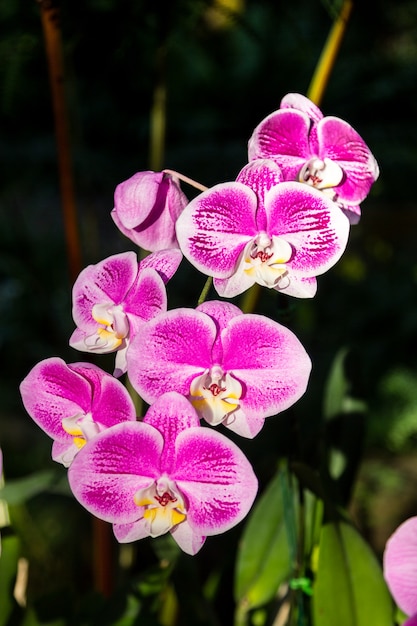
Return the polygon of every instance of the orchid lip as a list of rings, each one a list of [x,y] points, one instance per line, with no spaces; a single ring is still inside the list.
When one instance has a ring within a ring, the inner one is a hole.
[[[95,421],[90,413],[85,414],[80,412],[74,416],[63,418],[61,422],[64,431],[73,437],[73,442],[77,448],[83,447],[87,441],[100,432],[101,429],[99,424]]]
[[[135,504],[140,507],[144,507],[143,516],[149,526],[149,535],[152,537],[157,537],[169,531],[187,518],[184,500],[174,481],[170,480],[167,476],[162,476],[148,487],[137,492],[134,497]]]
[[[239,400],[242,394],[242,385],[229,373],[224,373],[220,365],[215,365],[192,381],[190,387],[190,402],[201,416],[210,424],[215,426],[221,423],[232,413],[239,409],[240,405]]]
[[[115,350],[122,346],[129,333],[129,322],[126,314],[124,313],[122,305],[115,305],[111,303],[101,303],[93,306],[92,312],[92,316],[97,323],[100,324],[95,333],[87,336],[84,341],[88,349],[94,351],[110,351]]]
[[[317,157],[313,157],[303,165],[299,173],[298,181],[307,184],[321,190],[327,190],[337,186],[341,183],[344,174],[342,169],[337,163],[326,157],[323,160]]]
[[[255,282],[263,286],[271,288],[276,287],[287,273],[287,263],[290,259],[293,253],[291,245],[285,240],[279,237],[273,236],[271,238],[265,233],[260,233],[256,238],[249,243],[244,252],[243,259],[243,271],[248,275],[254,278]]]

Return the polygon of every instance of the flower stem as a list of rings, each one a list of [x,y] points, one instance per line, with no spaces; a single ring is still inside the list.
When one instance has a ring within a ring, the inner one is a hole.
[[[353,6],[352,0],[344,0],[342,7],[338,16],[335,20],[324,46],[308,89],[307,95],[309,99],[319,106],[321,101],[337,56],[347,25]]]
[[[203,185],[184,175],[176,171],[168,169],[164,169],[163,171],[164,173],[169,174],[175,177],[192,186],[201,191],[205,191],[209,188],[208,187]]]
[[[202,291],[198,300],[198,305],[202,304],[206,299],[209,291],[212,285],[213,279],[212,277],[208,277]]]

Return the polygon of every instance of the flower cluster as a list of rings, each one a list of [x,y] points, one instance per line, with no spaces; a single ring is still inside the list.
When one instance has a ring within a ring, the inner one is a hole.
[[[121,543],[170,532],[183,551],[195,555],[207,537],[227,530],[245,518],[257,494],[257,479],[250,463],[239,447],[215,428],[221,424],[246,439],[257,436],[266,419],[289,408],[306,392],[312,361],[292,331],[264,315],[244,312],[233,303],[220,299],[201,302],[197,307],[168,310],[166,284],[177,271],[183,256],[212,280],[217,294],[223,298],[233,298],[256,284],[299,298],[314,297],[318,278],[338,261],[347,246],[350,226],[360,215],[360,206],[378,175],[377,163],[365,143],[347,123],[334,117],[324,117],[317,107],[302,95],[288,94],[278,109],[259,124],[249,141],[248,160],[234,181],[218,184],[209,189],[196,185],[201,192],[189,203],[180,186],[180,180],[191,181],[171,171],[137,173],[116,187],[112,218],[123,234],[150,254],[139,261],[134,251],[114,255],[82,270],[73,287],[73,317],[76,327],[69,341],[72,348],[89,353],[116,353],[113,375],[87,362],[67,364],[56,356],[37,363],[20,385],[25,410],[52,439],[52,458],[68,468],[69,483],[76,498],[94,515],[113,524],[114,534]],[[134,403],[120,377],[126,373],[133,388],[150,406],[144,417],[137,418]]]

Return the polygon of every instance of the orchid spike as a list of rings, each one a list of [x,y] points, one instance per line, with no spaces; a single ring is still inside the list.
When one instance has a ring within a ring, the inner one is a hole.
[[[36,364],[20,385],[20,392],[25,409],[39,427],[43,429],[53,440],[52,458],[68,468],[78,451],[84,446],[86,442],[104,430],[121,422],[136,420],[135,408],[130,396],[124,385],[108,373],[89,363],[66,364],[63,360],[57,357],[51,357]]]
[[[116,225],[122,233],[137,245],[147,251],[156,251],[178,247],[175,231],[175,222],[189,201],[181,189],[179,179],[170,173],[162,172],[144,171],[137,173],[117,186],[114,195],[114,208],[111,215]]]
[[[296,402],[305,392],[311,368],[311,362],[299,340],[290,330],[266,317],[254,314],[243,314],[239,308],[227,302],[211,301],[201,304],[196,310],[183,308],[172,310],[160,315],[141,328],[128,353],[128,375],[131,383],[145,401],[151,404],[166,391],[176,391],[187,397],[196,409],[200,417],[215,426],[221,423],[241,436],[252,438],[260,431],[266,418],[286,409]]]
[[[86,509],[96,516],[113,524],[114,533],[119,542],[131,542],[147,537],[157,537],[169,531],[182,550],[189,554],[198,553],[207,536],[225,532],[237,524],[246,516],[256,496],[257,480],[249,462],[239,448],[218,432],[200,426],[198,416],[189,402],[179,394],[173,392],[162,395],[149,409],[142,422],[126,422],[101,433],[81,450],[69,469],[69,482],[74,495]]]
[[[177,235],[183,254],[200,271],[214,278],[214,285],[219,295],[225,297],[237,296],[256,283],[296,297],[313,297],[316,291],[316,276],[323,273],[336,263],[346,247],[349,231],[349,221],[341,211],[336,210],[332,201],[315,188],[295,182],[281,182],[282,174],[278,166],[271,160],[257,160],[250,163],[242,169],[235,182],[218,184],[195,198],[184,210],[177,222]]]
[[[383,558],[383,566],[384,576],[390,591],[396,603],[403,612],[410,617],[404,624],[404,626],[417,626],[417,591],[416,587],[417,569],[417,517],[411,517],[401,524],[395,531],[387,541]]]
[[[351,223],[356,223],[360,217],[360,204],[366,197],[379,175],[378,165],[368,146],[356,131],[344,120],[331,116],[324,117],[320,109],[307,98],[299,94],[287,94],[281,102],[280,108],[266,117],[254,130],[248,145],[249,160],[264,158],[272,159],[281,167],[285,181],[299,181],[320,190],[338,203],[349,217]]]
[[[73,287],[73,318],[77,327],[70,339],[70,345],[78,350],[102,354],[116,351],[115,375],[119,376],[126,371],[126,354],[129,344],[141,323],[150,319],[167,308],[167,301],[165,283],[170,279],[177,269],[182,257],[180,250],[173,249],[156,252],[147,256],[139,263],[135,252],[125,252],[111,256],[97,264],[88,266],[80,273]]]

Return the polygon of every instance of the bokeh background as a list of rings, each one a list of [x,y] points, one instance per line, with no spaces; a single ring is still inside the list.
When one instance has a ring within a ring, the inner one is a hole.
[[[365,139],[379,162],[381,175],[362,207],[362,221],[352,229],[347,251],[339,264],[319,280],[319,291],[314,301],[289,303],[268,294],[262,305],[266,313],[294,327],[313,359],[311,386],[298,407],[301,447],[285,415],[268,422],[256,442],[243,444],[262,480],[268,481],[279,457],[297,452],[309,466],[317,467],[323,437],[332,445],[335,463],[344,457],[353,465],[346,484],[341,484],[340,499],[380,558],[387,537],[402,519],[417,513],[417,202],[417,1],[380,0],[377,10],[371,3],[356,2],[321,105],[324,114],[345,118]],[[162,167],[177,170],[207,186],[233,179],[247,160],[247,140],[260,120],[278,107],[287,92],[307,93],[310,81],[340,3],[329,0],[230,0],[220,5],[213,0],[64,0],[58,4],[65,66],[64,81],[70,128],[72,161],[83,266],[133,246],[116,230],[110,217],[115,186],[138,171],[151,168],[151,113],[158,85],[166,90],[166,133]],[[53,469],[58,481],[10,507],[12,522],[1,534],[15,533],[30,564],[28,598],[45,623],[64,623],[79,610],[88,624],[88,608],[93,592],[91,519],[65,491],[64,474],[50,459],[50,441],[31,421],[21,405],[18,384],[38,360],[57,355],[71,363],[86,358],[67,347],[73,324],[71,316],[71,288],[61,204],[52,104],[39,3],[8,0],[0,3],[0,152],[1,156],[0,195],[0,435],[6,483]],[[184,557],[176,585],[192,590],[196,579],[225,590],[216,596],[222,619],[206,613],[199,592],[184,594],[192,605],[193,624],[228,624],[234,554],[225,550],[229,537],[213,539],[198,564]],[[323,427],[323,400],[334,361],[342,366],[347,401],[346,418]],[[195,304],[205,278],[185,266],[169,285],[170,307]],[[135,573],[158,560],[153,549],[145,541],[129,566]],[[97,363],[111,370],[111,361],[104,358]]]

